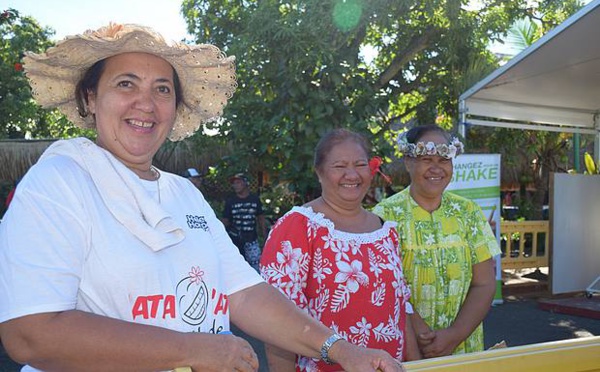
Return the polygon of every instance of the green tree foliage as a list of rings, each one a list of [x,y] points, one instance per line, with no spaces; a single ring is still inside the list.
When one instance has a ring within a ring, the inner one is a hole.
[[[24,74],[22,64],[22,58],[25,50],[40,50],[50,45],[47,41],[47,34],[32,19],[21,17],[16,10],[9,9],[0,14],[0,31],[2,46],[0,50],[0,118],[2,125],[0,125],[0,138],[24,138],[24,132],[32,126],[32,120],[38,116],[38,108],[32,100],[30,89]]]
[[[311,169],[313,150],[318,139],[327,131],[336,127],[347,127],[371,136],[377,153],[382,156],[392,153],[392,139],[406,121],[423,123],[436,121],[451,127],[457,116],[457,98],[470,81],[474,82],[495,67],[495,58],[486,49],[488,42],[501,35],[515,19],[523,16],[526,8],[525,1],[480,1],[477,9],[468,8],[465,2],[457,0],[410,1],[406,0],[291,0],[286,2],[271,0],[183,0],[182,10],[195,41],[213,43],[224,49],[227,54],[236,56],[239,88],[231,103],[226,109],[226,120],[219,125],[219,130],[234,146],[234,153],[224,165],[230,168],[248,168],[253,164],[288,182],[303,200],[313,198],[317,185]]]
[[[508,129],[472,128],[468,136],[470,143],[480,143],[486,151],[502,154],[503,182],[512,181],[517,183],[519,187],[519,196],[515,203],[520,207],[521,217],[528,219],[541,220],[543,215],[543,205],[547,203],[550,173],[555,172],[567,172],[569,168],[569,152],[573,147],[571,134],[554,132]],[[514,23],[507,31],[506,41],[515,51],[522,51],[531,45],[582,7],[581,1],[573,0],[563,1],[549,0],[538,3],[538,7],[530,7],[526,9],[525,16]]]
[[[41,52],[54,44],[49,38],[53,33],[50,29],[41,27],[33,18],[20,15],[16,9],[7,9],[0,14],[0,124],[0,139],[11,138],[54,138],[74,136],[84,132],[77,129],[63,116],[55,110],[49,110],[43,109],[33,101],[30,87],[23,71],[23,56],[26,51]]]
[[[571,134],[553,132],[483,127],[472,127],[467,135],[470,144],[481,144],[479,151],[502,154],[502,181],[504,186],[518,188],[517,198],[513,198],[513,205],[519,207],[519,213],[517,217],[529,220],[543,220],[543,205],[547,205],[549,179],[551,172],[563,173],[569,171],[569,161],[568,152],[572,149]]]

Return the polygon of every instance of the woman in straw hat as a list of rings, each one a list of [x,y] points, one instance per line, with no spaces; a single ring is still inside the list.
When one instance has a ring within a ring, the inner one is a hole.
[[[382,351],[360,348],[335,337],[335,333],[302,312],[264,281],[241,257],[204,197],[188,180],[152,167],[152,158],[167,137],[176,142],[194,133],[203,122],[219,116],[236,87],[233,61],[212,45],[170,45],[150,29],[137,25],[113,25],[68,38],[41,55],[29,54],[25,59],[25,68],[37,101],[47,107],[58,107],[77,125],[96,128],[96,143],[80,138],[53,143],[22,180],[0,229],[0,336],[7,351],[17,361],[27,365],[23,370],[147,371],[166,370],[188,366],[194,371],[222,370],[255,371],[259,367],[255,353],[246,341],[228,333],[230,320],[251,335],[299,354],[336,361],[349,371],[403,370],[390,355]]]

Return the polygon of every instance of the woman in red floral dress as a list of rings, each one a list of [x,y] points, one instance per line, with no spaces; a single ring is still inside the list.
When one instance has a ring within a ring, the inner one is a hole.
[[[265,245],[261,261],[261,272],[264,278],[300,307],[332,329],[345,339],[360,346],[382,349],[400,361],[420,358],[414,335],[407,333],[413,328],[405,326],[408,320],[406,313],[412,311],[408,302],[410,294],[403,275],[398,249],[398,236],[395,222],[385,221],[362,207],[362,201],[369,189],[373,176],[377,170],[369,167],[370,146],[362,135],[343,129],[337,129],[324,136],[316,147],[314,165],[322,190],[322,196],[302,206],[295,207],[276,222]],[[288,371],[294,369],[294,362],[297,371],[339,371],[340,365],[329,365],[323,361],[295,355],[266,344],[270,371]]]

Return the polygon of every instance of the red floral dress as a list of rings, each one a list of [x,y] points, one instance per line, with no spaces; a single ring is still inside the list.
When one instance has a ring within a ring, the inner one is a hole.
[[[402,360],[405,334],[406,308],[410,293],[402,272],[401,259],[398,254],[398,236],[395,222],[386,221],[379,230],[367,233],[350,233],[336,230],[333,222],[310,208],[295,207],[275,223],[266,243],[261,260],[261,273],[265,280],[277,288],[298,306],[354,344],[371,348],[383,349],[398,360]],[[297,371],[341,371],[340,365],[328,365],[319,360],[299,356],[296,366]]]

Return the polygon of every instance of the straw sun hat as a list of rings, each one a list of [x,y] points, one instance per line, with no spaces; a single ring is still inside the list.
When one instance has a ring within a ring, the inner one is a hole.
[[[196,45],[189,45],[181,43],[169,44],[161,36],[151,29],[133,24],[110,24],[95,31],[90,30],[81,35],[69,36],[42,54],[27,53],[24,59],[24,69],[33,89],[33,95],[40,105],[50,108],[58,107],[77,127],[90,128],[95,125],[93,116],[81,117],[78,111],[75,96],[76,85],[85,72],[96,62],[115,55],[130,52],[142,52],[159,56],[171,64],[178,74],[183,94],[183,99],[178,108],[174,127],[169,137],[174,142],[192,135],[204,123],[220,116],[226,103],[237,87],[233,56],[228,57],[215,46],[206,44]]]

